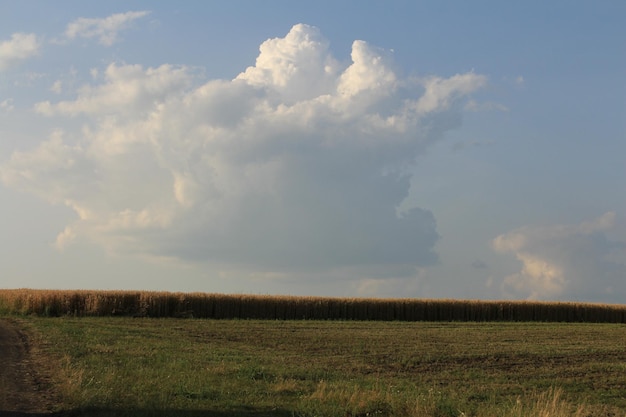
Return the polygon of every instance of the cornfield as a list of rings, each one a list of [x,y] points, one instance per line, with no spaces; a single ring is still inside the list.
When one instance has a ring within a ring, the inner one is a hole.
[[[12,314],[46,316],[103,316],[164,317],[228,319],[315,320],[367,320],[390,321],[534,321],[557,322],[597,322],[626,323],[626,305],[616,305],[566,302],[496,301],[419,299],[379,299],[236,295],[201,293],[181,293],[138,291],[39,290],[21,289],[0,290],[0,314]]]

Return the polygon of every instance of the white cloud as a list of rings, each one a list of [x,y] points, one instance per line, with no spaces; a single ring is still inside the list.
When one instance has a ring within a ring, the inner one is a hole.
[[[478,112],[483,111],[498,111],[507,112],[510,110],[506,106],[500,103],[492,102],[478,102],[475,100],[469,100],[464,107],[465,110],[470,111]]]
[[[613,299],[617,302],[626,295],[626,243],[608,240],[607,233],[614,227],[615,213],[609,212],[594,220],[576,225],[557,225],[542,227],[524,227],[496,237],[492,242],[492,247],[497,251],[503,253],[513,253],[522,264],[522,270],[504,278],[502,287],[506,295],[526,297],[532,299]]]
[[[45,79],[47,75],[43,73],[30,71],[28,72],[21,72],[15,76],[12,85],[19,88],[26,87],[31,87],[37,84],[40,80]]]
[[[397,79],[389,64],[390,59],[385,51],[378,48],[372,47],[363,41],[355,41],[352,46],[352,54],[351,52],[352,63],[341,75],[337,89],[341,95],[349,97],[360,95],[365,92],[370,97],[373,93],[377,96],[384,96],[392,94],[396,87]]]
[[[1,102],[0,103],[0,110],[4,111],[5,112],[10,112],[14,110],[14,108],[13,99],[11,98],[7,99],[6,99]]]
[[[110,46],[117,42],[119,32],[129,27],[131,22],[149,14],[149,11],[130,11],[132,12],[120,13],[111,15],[105,18],[80,18],[68,24],[64,35],[69,39],[74,39],[78,37],[87,38],[98,38],[99,43],[105,46]]]
[[[486,83],[486,77],[472,73],[458,74],[450,78],[432,77],[424,81],[426,91],[416,104],[419,112],[431,112],[449,109],[450,105],[456,102],[456,99],[483,87]]]
[[[51,135],[50,139],[41,143],[39,147],[30,152],[14,152],[11,158],[10,165],[3,166],[0,172],[0,177],[4,183],[18,185],[23,189],[39,196],[54,204],[58,204],[70,199],[84,199],[84,194],[92,180],[84,176],[89,173],[85,164],[84,150],[79,146],[74,146],[64,143],[64,136],[62,131],[56,131]]]
[[[50,88],[50,91],[55,92],[53,93],[59,94],[62,92],[63,88],[63,84],[61,80],[56,80]]]
[[[0,71],[1,71],[19,62],[29,58],[37,54],[39,51],[41,43],[35,34],[18,33],[14,33],[10,40],[2,41],[0,43]]]
[[[269,39],[261,44],[259,55],[254,66],[249,67],[235,79],[244,81],[249,85],[261,88],[270,88],[278,92],[283,100],[295,101],[329,94],[335,87],[339,65],[329,53],[329,42],[323,38],[317,28],[301,24],[294,26],[284,38],[277,38]]]
[[[176,68],[169,65],[163,65],[157,68],[149,68],[145,70],[139,65],[122,65],[110,64],[104,72],[105,84],[93,87],[88,85],[81,88],[78,98],[74,101],[62,101],[53,105],[49,101],[37,103],[34,107],[36,111],[47,116],[60,115],[75,116],[81,114],[85,114],[97,117],[114,114],[117,118],[127,116],[133,118],[139,116],[143,109],[149,112],[154,110],[154,104],[161,102],[167,97],[178,91],[185,89],[193,81],[185,68]]]
[[[473,73],[427,79],[422,83],[400,78],[393,69],[391,55],[362,41],[353,42],[352,63],[342,67],[330,53],[327,40],[312,26],[297,25],[284,37],[263,42],[256,63],[231,80],[211,80],[200,86],[187,68],[164,65],[157,68],[112,64],[90,84],[80,89],[75,100],[37,103],[36,110],[49,117],[84,117],[83,129],[58,133],[30,152],[16,152],[0,169],[3,182],[72,208],[79,218],[59,235],[58,246],[88,238],[112,251],[233,265],[259,272],[370,268],[407,278],[416,268],[438,262],[434,247],[438,238],[434,216],[429,211],[415,207],[398,216],[395,211],[408,194],[410,182],[406,167],[445,131],[457,125],[465,97],[485,84],[485,77]]]

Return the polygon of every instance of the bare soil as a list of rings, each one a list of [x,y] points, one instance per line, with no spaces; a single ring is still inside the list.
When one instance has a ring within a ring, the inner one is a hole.
[[[39,354],[33,339],[16,319],[0,319],[0,417],[39,417],[62,416],[64,413],[55,413],[59,408],[58,399],[54,392],[46,359]]]

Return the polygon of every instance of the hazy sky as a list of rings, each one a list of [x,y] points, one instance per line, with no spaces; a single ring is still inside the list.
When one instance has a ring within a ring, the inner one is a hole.
[[[239,293],[349,296],[568,300],[624,303],[626,298],[626,4],[622,1],[331,2],[255,1],[193,2],[0,0],[0,287],[168,290]]]

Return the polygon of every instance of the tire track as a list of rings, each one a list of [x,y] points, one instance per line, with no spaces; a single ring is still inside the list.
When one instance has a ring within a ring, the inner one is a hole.
[[[61,416],[53,411],[59,408],[51,388],[49,379],[37,365],[37,360],[32,351],[29,337],[16,320],[10,319],[0,319],[0,417],[38,417]]]

